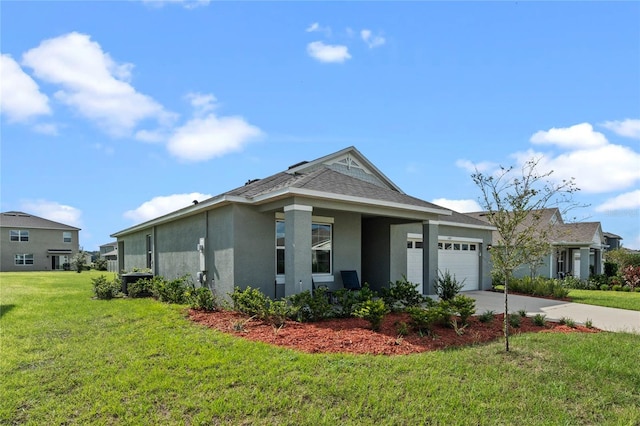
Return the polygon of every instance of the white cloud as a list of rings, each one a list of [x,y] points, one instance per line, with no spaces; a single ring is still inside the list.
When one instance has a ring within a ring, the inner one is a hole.
[[[313,58],[321,62],[330,63],[342,63],[351,58],[351,56],[348,51],[348,47],[343,45],[329,45],[325,44],[321,41],[315,41],[307,44],[307,53]]]
[[[367,29],[363,29],[360,33],[362,40],[367,44],[370,49],[375,48],[384,45],[386,42],[385,38],[379,35],[373,35],[372,31]]]
[[[598,193],[622,190],[631,186],[640,179],[640,154],[627,147],[613,144],[609,144],[593,149],[584,149],[572,151],[556,156],[538,152],[531,150],[514,154],[520,164],[533,158],[539,158],[538,172],[542,173],[553,171],[550,178],[556,181],[566,180],[574,178],[578,188],[585,192]]]
[[[603,203],[595,208],[595,211],[600,212],[609,212],[618,210],[635,209],[640,209],[640,189],[618,195],[618,196],[608,199]]]
[[[81,227],[81,219],[82,213],[79,209],[66,205],[61,204],[57,202],[40,199],[38,200],[25,200],[21,201],[21,209],[27,212],[50,220],[77,227]]]
[[[63,88],[54,94],[57,99],[87,118],[94,121],[109,133],[115,136],[126,136],[143,120],[155,120],[162,125],[171,124],[175,118],[174,114],[165,111],[163,107],[149,96],[137,92],[130,83],[133,64],[117,64],[108,53],[104,52],[99,44],[91,40],[89,35],[74,32],[43,41],[39,46],[28,51],[23,56],[23,64],[33,69],[35,77],[50,83],[59,85]]]
[[[38,133],[55,136],[58,135],[58,127],[56,124],[50,123],[40,123],[35,125],[34,124],[33,130]]]
[[[189,101],[194,109],[194,114],[197,116],[201,116],[215,109],[217,100],[214,95],[210,94],[193,93],[189,93],[186,97]]]
[[[614,132],[619,135],[631,138],[640,139],[640,119],[626,119],[622,121],[607,121],[602,124],[602,126],[613,131]]]
[[[566,128],[553,128],[547,131],[537,131],[529,140],[535,144],[543,144],[556,145],[563,148],[574,149],[580,149],[596,147],[606,145],[608,142],[606,138],[602,133],[594,131],[592,125],[588,123],[582,123]]]
[[[22,69],[19,65],[10,55],[2,54],[0,57],[0,68],[2,71],[0,74],[0,112],[7,117],[9,121],[16,122],[26,121],[34,117],[51,114],[48,97],[39,91],[37,83],[27,74]]]
[[[189,121],[183,126],[177,129],[169,139],[167,147],[171,154],[181,159],[194,162],[207,160],[224,155],[231,152],[240,151],[246,144],[264,135],[260,129],[248,123],[241,117],[216,117],[213,113],[205,117],[197,117]]]
[[[323,27],[317,22],[313,22],[310,26],[306,28],[305,32],[319,32],[324,33],[326,37],[330,37],[332,31],[330,27]]]
[[[194,200],[201,201],[212,197],[211,195],[194,192],[195,193],[176,194],[165,196],[159,196],[145,202],[135,209],[124,212],[124,217],[138,223],[144,222],[186,207],[192,204]]]
[[[435,204],[461,213],[481,211],[482,209],[478,202],[474,200],[454,200],[443,198],[439,198],[432,201]]]
[[[474,163],[468,160],[460,159],[455,162],[457,167],[461,168],[471,173],[475,173],[477,171],[483,173],[494,169],[499,166],[495,163],[486,161],[484,162]]]
[[[143,3],[156,7],[162,7],[166,4],[178,4],[182,5],[186,9],[194,9],[201,6],[207,6],[211,0],[143,0]]]

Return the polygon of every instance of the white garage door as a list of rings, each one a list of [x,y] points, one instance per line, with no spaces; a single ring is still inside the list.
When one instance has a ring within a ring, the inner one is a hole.
[[[479,289],[479,244],[475,242],[471,242],[447,240],[438,242],[438,268],[443,274],[446,270],[460,282],[464,282],[463,291],[475,290]],[[422,291],[422,241],[417,239],[409,239],[407,245],[407,278],[409,281],[417,284],[417,288]]]

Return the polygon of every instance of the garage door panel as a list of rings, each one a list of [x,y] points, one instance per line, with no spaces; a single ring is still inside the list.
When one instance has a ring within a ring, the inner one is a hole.
[[[474,243],[450,241],[439,241],[438,260],[438,269],[443,273],[447,270],[459,282],[463,282],[463,286],[462,291],[476,290],[479,289],[479,245]],[[407,279],[411,282],[416,283],[418,289],[422,290],[422,249],[415,249],[415,243],[412,247],[408,245],[407,256]]]

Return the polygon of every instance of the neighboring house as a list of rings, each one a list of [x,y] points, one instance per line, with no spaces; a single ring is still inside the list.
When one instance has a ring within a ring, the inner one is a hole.
[[[117,241],[116,241],[101,245],[99,248],[99,256],[107,261],[107,271],[112,272],[118,272],[118,245]]]
[[[537,275],[550,278],[563,277],[567,275],[571,275],[582,280],[588,279],[591,274],[601,274],[603,270],[603,251],[605,247],[605,241],[600,222],[587,222],[565,223],[558,208],[550,208],[538,211],[540,215],[540,227],[548,231],[548,240],[552,248],[550,253],[545,258],[542,264],[536,271]],[[524,265],[514,272],[515,276],[525,276],[531,274],[528,265]],[[467,214],[478,219],[486,221],[488,212],[476,212]],[[495,245],[500,246],[500,235],[494,231],[493,240]]]
[[[99,257],[108,260],[117,260],[118,255],[117,248],[117,241],[116,241],[101,245],[99,248]]]
[[[0,271],[37,271],[69,269],[72,257],[79,251],[79,228],[56,222],[22,212],[11,211],[0,214],[1,239],[0,262]]]
[[[604,232],[605,247],[605,251],[617,250],[618,249],[622,248],[622,245],[621,240],[624,239],[620,236],[612,233],[607,232]]]
[[[332,289],[342,288],[341,270],[356,270],[360,283],[367,283],[377,291],[406,274],[424,294],[433,294],[438,270],[448,270],[465,283],[466,289],[486,289],[492,287],[486,248],[490,243],[492,227],[481,221],[405,194],[353,146],[313,161],[297,163],[286,170],[263,179],[250,180],[243,186],[160,217],[112,234],[118,242],[119,270],[151,269],[154,274],[170,278],[188,274],[223,296],[233,291],[234,286],[258,288],[273,299],[312,289],[314,285],[325,285]]]

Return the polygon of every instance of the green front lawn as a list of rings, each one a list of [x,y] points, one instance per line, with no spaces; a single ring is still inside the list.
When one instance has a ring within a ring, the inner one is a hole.
[[[569,291],[569,296],[573,302],[593,305],[640,311],[640,293],[636,292],[609,291],[591,290],[577,290],[573,289]]]
[[[306,354],[232,337],[189,322],[182,306],[167,305],[148,299],[92,300],[90,277],[98,276],[97,272],[59,272],[55,273],[0,273],[0,424],[139,424],[322,425],[374,424],[389,425],[438,424],[640,424],[640,371],[637,358],[640,336],[626,333],[570,334],[541,333],[512,337],[510,354],[503,351],[503,343],[399,357]]]

